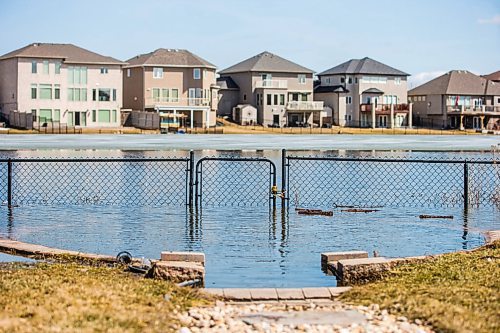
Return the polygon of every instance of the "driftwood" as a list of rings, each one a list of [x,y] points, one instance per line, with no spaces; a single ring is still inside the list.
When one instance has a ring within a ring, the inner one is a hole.
[[[418,216],[420,217],[418,218],[423,219],[453,219],[454,217],[450,215],[427,215],[423,214]]]
[[[333,216],[333,211],[325,211],[318,209],[307,209],[297,208],[296,210],[298,214],[305,215],[316,215],[329,216]]]
[[[365,209],[357,208],[353,208],[351,209],[344,209],[340,211],[343,212],[348,212],[361,213],[365,213],[381,211],[378,209]]]

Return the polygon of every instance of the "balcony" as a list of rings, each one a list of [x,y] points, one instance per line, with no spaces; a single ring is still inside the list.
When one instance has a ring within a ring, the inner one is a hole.
[[[390,114],[391,110],[391,105],[393,106],[394,110],[394,112],[408,112],[409,110],[409,105],[407,104],[377,104],[375,108],[375,112],[379,114],[386,114],[384,113]],[[360,111],[363,112],[371,112],[372,110],[372,104],[361,104],[360,107]]]
[[[323,111],[324,106],[324,102],[322,101],[292,101],[288,102],[286,107],[288,111]]]
[[[256,83],[255,87],[257,88],[276,89],[287,89],[287,81],[285,80],[277,80],[265,79],[267,80],[262,80],[256,81]]]
[[[457,113],[478,114],[500,114],[500,106],[490,106],[492,105],[484,106],[479,106],[451,105],[447,105],[446,107],[447,113]]]
[[[210,106],[210,98],[190,98],[158,97],[146,98],[146,107],[154,107],[171,106],[186,107],[184,106],[199,107],[206,107]]]

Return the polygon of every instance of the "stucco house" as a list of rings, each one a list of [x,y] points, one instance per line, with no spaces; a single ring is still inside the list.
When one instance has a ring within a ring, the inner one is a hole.
[[[408,92],[409,99],[414,104],[414,121],[417,125],[434,128],[471,129],[487,129],[500,130],[500,83],[482,77],[465,70],[453,70],[417,87]]]
[[[230,115],[233,108],[240,104],[251,104],[257,109],[257,123],[266,126],[274,126],[278,127],[289,126],[321,126],[323,114],[323,103],[313,101],[313,71],[281,57],[266,51],[247,59],[219,72],[220,76],[218,83],[221,87],[220,94],[219,115]]]
[[[318,80],[314,88],[314,100],[325,102],[324,105],[332,109],[332,120],[334,125],[343,126],[368,127],[392,127],[411,126],[411,119],[409,115],[411,106],[407,105],[407,78],[409,74],[367,57],[360,59],[352,59],[348,61],[317,74]]]
[[[30,128],[38,126],[43,122],[43,126],[56,126],[62,124],[78,127],[119,127],[121,123],[120,110],[122,106],[122,68],[123,62],[111,57],[101,55],[71,44],[34,43],[0,56],[0,112],[7,123],[12,126]],[[33,119],[19,124],[19,119]]]
[[[128,60],[123,72],[124,108],[135,110],[157,112],[169,119],[172,125],[180,121],[190,127],[209,127],[215,125],[218,93],[215,76],[216,66],[187,50],[181,49],[167,49],[161,48],[149,53],[138,55]]]

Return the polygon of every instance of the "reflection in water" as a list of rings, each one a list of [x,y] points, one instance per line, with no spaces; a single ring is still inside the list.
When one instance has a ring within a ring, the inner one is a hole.
[[[467,244],[468,226],[468,207],[466,206],[464,207],[463,218],[463,233],[462,237],[463,241],[462,244],[463,244],[462,248],[465,249],[467,249]]]

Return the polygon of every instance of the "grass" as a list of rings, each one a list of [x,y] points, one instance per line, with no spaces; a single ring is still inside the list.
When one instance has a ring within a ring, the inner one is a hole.
[[[58,264],[39,263],[34,265],[9,263],[0,265],[0,328],[0,332],[163,332],[176,331],[176,323],[175,312],[184,310],[191,306],[208,302],[194,290],[187,288],[178,288],[164,281],[145,279],[126,273],[119,267],[87,266],[74,263]],[[169,295],[168,300],[164,296]]]
[[[360,286],[355,286],[352,290],[341,297],[342,301],[355,304],[367,305],[375,303],[395,314],[404,315],[413,320],[419,319],[435,328],[439,332],[500,332],[500,240],[475,251],[455,253],[436,257],[424,263],[403,265],[388,273],[386,277],[379,281]]]

